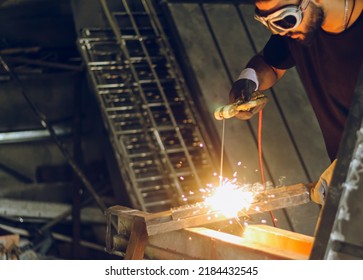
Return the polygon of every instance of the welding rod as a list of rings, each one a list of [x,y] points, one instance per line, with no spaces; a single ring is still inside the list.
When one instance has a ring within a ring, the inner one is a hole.
[[[260,94],[248,101],[249,102],[238,101],[232,104],[225,105],[220,107],[215,110],[214,115],[217,120],[221,120],[231,118],[238,114],[241,111],[248,111],[255,107],[260,105],[264,105],[268,100],[266,96],[262,94]]]

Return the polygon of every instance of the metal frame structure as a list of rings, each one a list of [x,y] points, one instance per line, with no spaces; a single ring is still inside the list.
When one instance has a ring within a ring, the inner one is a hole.
[[[198,116],[191,97],[187,89],[175,58],[162,27],[156,5],[153,1],[101,1],[107,27],[83,29],[79,43],[103,116],[112,143],[114,148],[122,177],[133,207],[150,212],[160,211],[171,207],[199,200],[198,190],[206,186],[216,169],[212,159],[210,148],[201,132]]]

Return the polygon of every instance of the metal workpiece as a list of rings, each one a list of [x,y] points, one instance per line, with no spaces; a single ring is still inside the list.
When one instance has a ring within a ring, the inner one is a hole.
[[[160,16],[156,10],[152,1],[101,1],[107,25],[99,28],[84,28],[80,35],[79,44],[102,114],[105,125],[109,132],[110,139],[114,149],[124,183],[133,207],[150,212],[160,211],[186,203],[198,201],[198,189],[205,187],[216,169],[212,160],[210,148],[206,143],[206,136],[202,135],[197,113],[161,24],[159,20]]]
[[[106,239],[107,251],[122,256],[126,259],[140,259],[144,258],[157,259],[308,259],[312,247],[313,237],[303,235],[264,225],[248,225],[240,222],[237,217],[229,218],[225,216],[217,210],[210,209],[204,202],[176,207],[166,211],[155,213],[149,213],[121,206],[112,206],[106,212],[108,222]],[[298,184],[290,186],[281,187],[259,193],[249,208],[238,213],[239,217],[252,215],[286,207],[292,207],[310,202],[309,190],[311,185]],[[218,230],[205,228],[212,224],[216,227],[217,223],[223,228]],[[239,228],[232,233],[226,231],[227,225]],[[112,231],[111,220],[117,220],[116,232]]]
[[[111,207],[107,210],[108,215],[115,216],[122,220],[129,220],[140,219],[144,223],[147,234],[149,236],[190,227],[199,226],[231,219],[217,210],[212,209],[203,202],[175,207],[165,211],[154,213],[148,213],[121,206],[115,206]],[[310,186],[303,184],[281,187],[262,192],[256,195],[254,200],[249,208],[244,210],[239,211],[237,215],[240,217],[263,213],[274,210],[305,204],[310,202],[309,190]]]

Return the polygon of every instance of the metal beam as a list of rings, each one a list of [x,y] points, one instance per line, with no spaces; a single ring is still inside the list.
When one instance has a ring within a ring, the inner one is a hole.
[[[0,135],[0,144],[18,143],[23,142],[34,141],[45,140],[49,140],[51,139],[49,131],[45,129],[38,129],[36,130],[26,130],[22,131],[6,132],[1,132]],[[55,133],[59,136],[64,136],[71,135],[71,128],[67,127],[59,126],[54,126]]]
[[[121,223],[136,221],[144,221],[148,236],[156,235],[162,233],[173,231],[185,228],[199,226],[229,219],[217,211],[214,211],[206,207],[202,208],[200,203],[195,205],[183,206],[166,211],[157,213],[148,213],[120,206],[114,206],[108,209],[108,215],[116,215]],[[244,216],[261,213],[278,209],[300,205],[310,202],[309,187],[303,184],[282,187],[266,191],[261,193],[256,197],[256,201],[252,203],[249,209],[239,213],[240,216]]]
[[[43,202],[27,201],[11,199],[0,199],[0,215],[5,216],[26,218],[49,219],[54,218],[70,209],[71,205],[61,203],[47,202]],[[84,222],[105,223],[106,221],[105,217],[101,211],[97,208],[85,207],[81,212],[81,220]]]

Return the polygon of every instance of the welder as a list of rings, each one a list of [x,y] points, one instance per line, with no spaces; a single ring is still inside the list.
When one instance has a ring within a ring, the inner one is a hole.
[[[229,94],[230,103],[247,102],[251,99],[253,92],[258,90],[262,91],[268,89],[281,79],[287,70],[295,66],[303,84],[321,129],[327,151],[332,163],[321,176],[311,193],[311,199],[318,204],[323,204],[336,162],[337,153],[362,64],[363,54],[363,1],[359,0],[255,0],[255,19],[267,27],[272,34],[262,51],[250,59],[238,78],[233,84]],[[264,104],[256,106],[250,110],[238,112],[235,116],[243,120],[249,119],[263,108]]]

